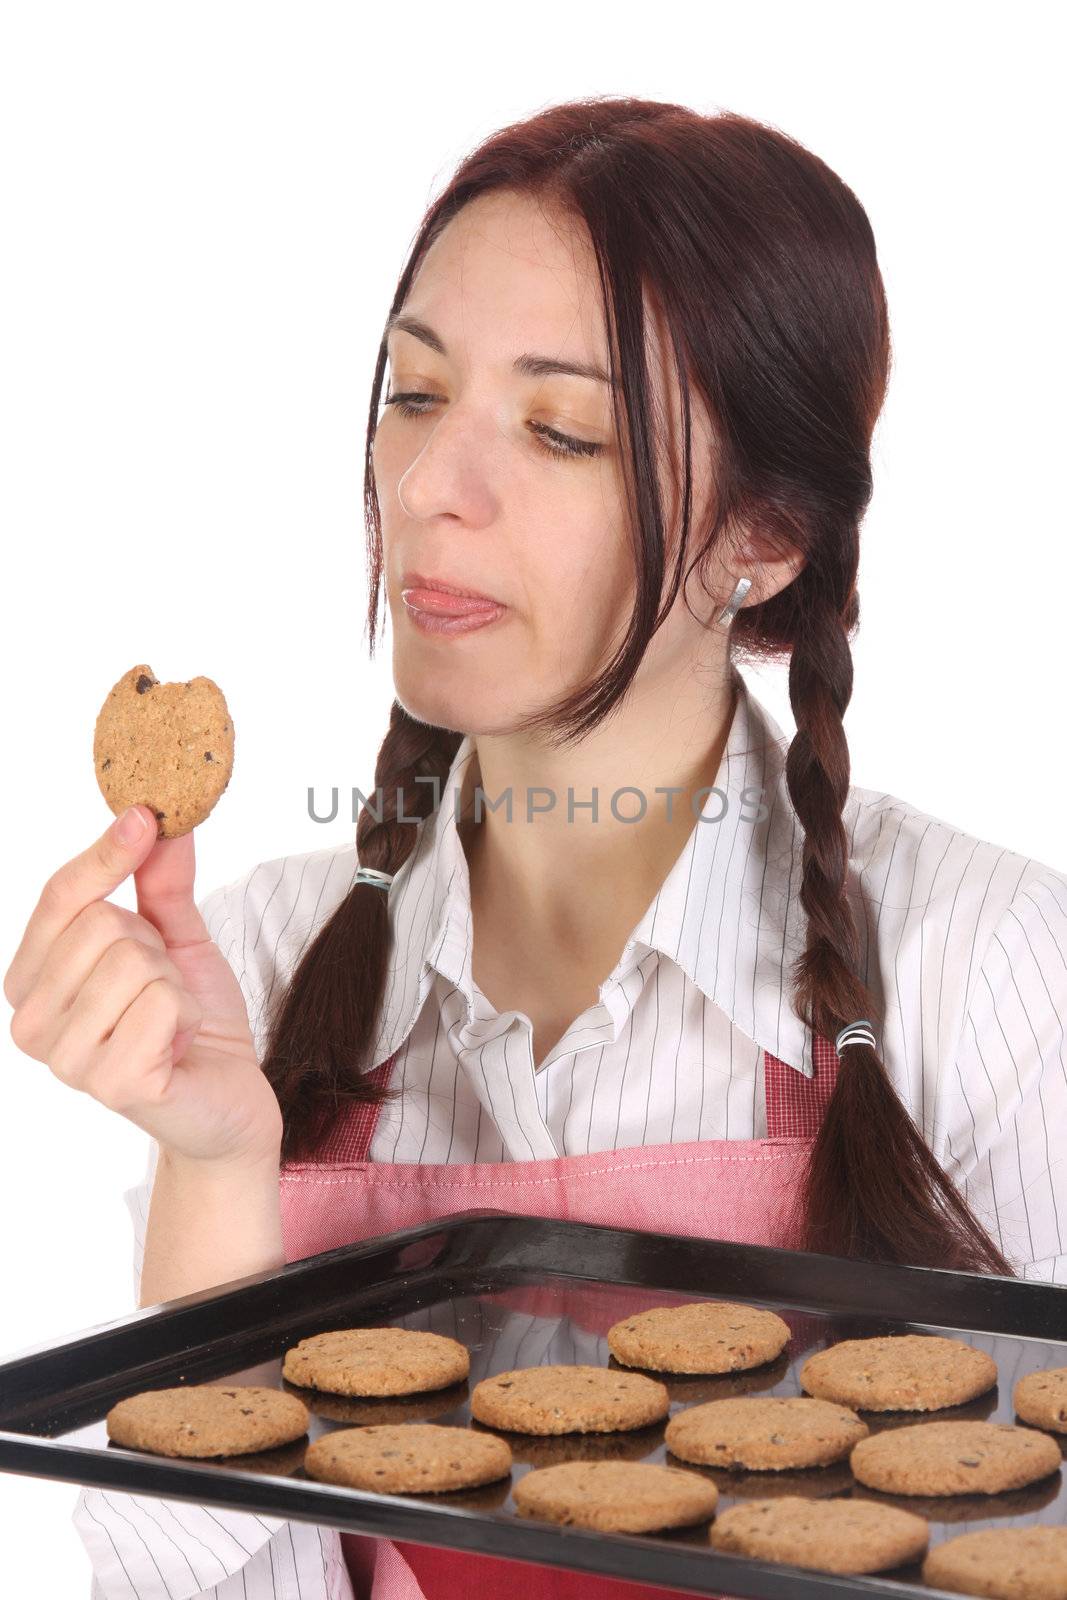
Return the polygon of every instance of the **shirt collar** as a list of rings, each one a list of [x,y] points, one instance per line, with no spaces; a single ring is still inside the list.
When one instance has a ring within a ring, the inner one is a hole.
[[[803,835],[785,784],[785,759],[789,741],[735,669],[736,705],[715,783],[684,848],[626,942],[615,976],[624,978],[651,949],[667,957],[755,1043],[808,1077],[814,1072],[810,1032],[791,1007],[791,966],[803,950],[806,920],[799,899]],[[458,746],[436,810],[421,823],[415,849],[395,877],[388,896],[396,956],[388,981],[374,1063],[379,1063],[398,1049],[411,1031],[439,971],[473,1004],[470,886],[467,864],[455,821],[465,776],[476,750],[469,734]]]

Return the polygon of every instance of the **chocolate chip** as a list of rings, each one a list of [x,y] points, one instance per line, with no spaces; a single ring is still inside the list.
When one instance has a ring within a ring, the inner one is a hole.
[[[154,811],[154,815],[156,816],[157,820],[161,820],[165,819],[166,815],[165,811],[160,811],[156,810],[158,811]]]
[[[229,731],[229,723],[227,723],[223,725],[223,731]]]
[[[204,757],[205,761],[212,762],[215,760],[211,751],[204,751]]]
[[[153,686],[158,681],[142,673],[136,683],[136,690],[139,694],[143,694]]]
[[[252,1415],[253,1413],[252,1408],[245,1408],[240,1408],[242,1415]]]
[[[107,758],[102,764],[102,770],[105,771],[109,769],[111,764],[111,759]]]

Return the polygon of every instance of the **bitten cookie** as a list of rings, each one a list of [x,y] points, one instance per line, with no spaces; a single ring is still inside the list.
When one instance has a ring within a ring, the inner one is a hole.
[[[122,1399],[106,1413],[107,1437],[118,1445],[168,1456],[211,1457],[257,1452],[294,1441],[307,1432],[309,1419],[307,1408],[294,1397],[269,1387],[201,1384],[147,1391]]]
[[[716,1485],[694,1473],[664,1465],[636,1462],[605,1461],[597,1462],[571,1462],[530,1470],[516,1484],[512,1495],[518,1513],[561,1524],[610,1531],[642,1533],[706,1522],[714,1513],[718,1499]]]
[[[886,1337],[844,1340],[807,1358],[800,1370],[800,1384],[810,1395],[865,1410],[935,1410],[965,1402],[991,1389],[997,1380],[997,1367],[991,1356],[962,1341],[934,1335],[901,1335]]]
[[[588,1365],[544,1365],[510,1370],[481,1380],[471,1392],[470,1414],[483,1424],[523,1433],[556,1434],[574,1431],[601,1432],[642,1427],[669,1414],[669,1397],[664,1384],[642,1375]]]
[[[676,1413],[666,1425],[665,1440],[668,1449],[682,1460],[706,1465],[754,1470],[776,1470],[827,1465],[846,1457],[857,1442],[869,1434],[868,1427],[851,1409],[813,1398],[773,1396],[715,1400]]]
[[[1013,1402],[1016,1413],[1023,1421],[1061,1433],[1067,1432],[1067,1366],[1029,1373],[1018,1380],[1013,1390]]]
[[[387,1326],[334,1330],[304,1338],[284,1353],[282,1369],[284,1378],[297,1385],[343,1395],[395,1396],[437,1389],[469,1376],[469,1354],[465,1346],[453,1339],[430,1332]]]
[[[1067,1600],[1067,1528],[1060,1526],[1036,1526],[982,1530],[961,1535],[935,1546],[924,1561],[922,1579],[932,1587],[968,1595],[991,1597],[995,1600]]]
[[[335,1429],[314,1440],[305,1451],[304,1468],[312,1478],[348,1487],[388,1493],[436,1492],[475,1486],[496,1480],[510,1472],[513,1459],[507,1442],[491,1434],[478,1434],[459,1426],[411,1423]]]
[[[727,1301],[710,1301],[652,1308],[625,1318],[610,1327],[606,1336],[609,1349],[616,1360],[628,1366],[681,1373],[715,1373],[755,1367],[776,1357],[789,1341],[790,1329],[783,1319],[772,1312]]]
[[[801,1496],[759,1500],[728,1508],[711,1527],[711,1545],[720,1550],[835,1573],[869,1573],[885,1570],[919,1558],[928,1546],[929,1524],[922,1518],[896,1508],[848,1499],[812,1500]]]
[[[1045,1433],[1011,1424],[964,1421],[956,1422],[926,1422],[877,1434],[860,1441],[851,1452],[850,1465],[857,1481],[882,1492],[910,1495],[993,1494],[1034,1483],[1060,1468],[1061,1458],[1057,1442]]]
[[[155,813],[160,838],[173,838],[190,832],[209,815],[231,779],[234,755],[234,729],[222,690],[209,678],[200,676],[186,682],[160,683],[147,665],[137,665],[112,687],[97,717],[94,735],[94,760],[97,782],[111,810],[118,816],[130,805],[145,805]]]

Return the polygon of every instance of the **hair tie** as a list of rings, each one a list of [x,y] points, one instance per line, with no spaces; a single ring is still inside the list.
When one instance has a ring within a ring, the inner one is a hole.
[[[840,1030],[835,1041],[835,1050],[839,1053],[845,1045],[863,1043],[876,1050],[876,1041],[871,1023],[866,1020],[859,1020],[848,1024]]]
[[[393,880],[393,874],[384,873],[368,867],[360,866],[356,872],[354,882],[359,883],[367,883],[387,891]]]

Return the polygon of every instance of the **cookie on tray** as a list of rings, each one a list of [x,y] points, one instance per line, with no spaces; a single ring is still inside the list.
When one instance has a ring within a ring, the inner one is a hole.
[[[994,1494],[1024,1487],[1059,1469],[1062,1460],[1057,1442],[1047,1434],[1018,1425],[971,1421],[942,1422],[930,1421],[873,1435],[855,1445],[849,1460],[853,1474],[860,1483],[883,1492],[908,1495]]]
[[[1067,1595],[1067,1527],[1038,1525],[1025,1527],[985,1529],[960,1535],[930,1549],[921,1573],[925,1584],[955,1593],[989,1597],[993,1600],[1063,1600]]]
[[[1013,1393],[1013,1402],[1016,1415],[1025,1422],[1060,1433],[1067,1433],[1067,1366],[1028,1373],[1016,1382]]]
[[[936,1410],[963,1403],[991,1389],[997,1381],[997,1366],[990,1356],[963,1341],[936,1335],[896,1335],[885,1337],[843,1340],[810,1356],[800,1368],[800,1384],[810,1395],[858,1409],[875,1411],[908,1410]]]
[[[117,1445],[167,1456],[201,1458],[244,1454],[270,1449],[297,1440],[308,1431],[309,1415],[307,1408],[295,1397],[265,1386],[223,1386],[207,1383],[144,1391],[117,1402],[106,1414],[107,1438]]]
[[[777,1357],[791,1337],[788,1324],[773,1312],[728,1301],[701,1301],[677,1305],[655,1307],[624,1318],[610,1327],[606,1337],[612,1356],[626,1366],[678,1373],[721,1373],[757,1367]]]
[[[874,1573],[919,1559],[928,1546],[929,1526],[925,1519],[894,1507],[849,1499],[812,1500],[798,1495],[752,1501],[726,1509],[711,1527],[711,1544],[718,1550],[834,1573]]]
[[[573,1432],[605,1432],[641,1427],[664,1418],[669,1412],[669,1396],[663,1383],[645,1376],[586,1364],[560,1364],[508,1370],[479,1381],[473,1389],[470,1402],[471,1416],[483,1424],[517,1432],[543,1435]]]
[[[665,1428],[665,1443],[673,1455],[688,1462],[719,1467],[767,1471],[829,1465],[848,1456],[853,1446],[870,1433],[867,1424],[848,1408],[815,1398],[770,1396],[715,1400],[676,1412]]]
[[[393,1326],[333,1330],[304,1338],[285,1352],[282,1369],[284,1379],[297,1385],[336,1394],[364,1396],[395,1396],[439,1389],[469,1376],[469,1351],[457,1340],[430,1332]]]
[[[314,1479],[347,1487],[386,1493],[438,1492],[471,1487],[491,1482],[509,1473],[513,1462],[507,1442],[491,1434],[477,1434],[464,1427],[435,1424],[404,1423],[333,1429],[314,1440],[305,1451],[304,1468]]]
[[[118,816],[130,805],[143,804],[156,814],[159,837],[172,838],[188,833],[209,815],[231,779],[234,756],[234,729],[224,695],[214,680],[200,675],[189,681],[160,683],[147,665],[134,666],[111,688],[98,714],[94,732],[94,764],[98,784],[111,810]]]
[[[604,1460],[597,1462],[576,1461],[532,1469],[516,1482],[513,1493],[516,1509],[522,1514],[560,1524],[609,1531],[644,1533],[709,1521],[717,1506],[718,1492],[713,1482],[686,1470],[653,1463]]]

